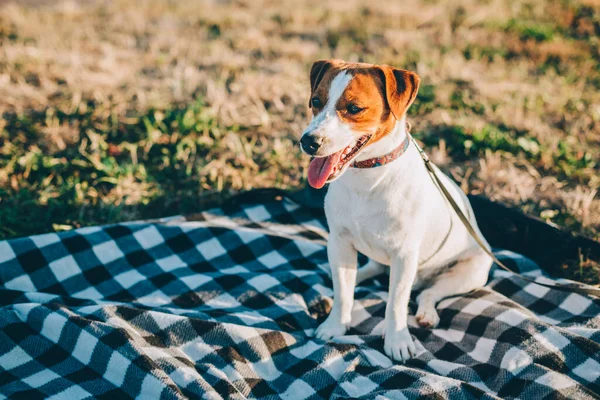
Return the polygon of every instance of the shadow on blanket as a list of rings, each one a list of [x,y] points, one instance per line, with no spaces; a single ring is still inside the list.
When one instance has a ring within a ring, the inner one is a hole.
[[[312,398],[516,398],[597,398],[600,386],[600,300],[557,291],[522,281],[509,273],[494,268],[486,288],[440,302],[440,328],[428,330],[409,323],[421,353],[405,365],[393,364],[384,354],[382,336],[372,334],[382,325],[387,291],[383,277],[363,283],[357,288],[352,327],[348,335],[327,343],[312,338],[311,333],[328,314],[332,293],[325,248],[326,227],[319,196],[307,190],[292,194],[269,189],[241,195],[217,208],[191,216],[79,229],[0,242],[0,398],[62,398],[70,400],[88,398]],[[593,256],[600,255],[598,243],[577,238],[480,198],[471,198],[483,232],[495,247],[497,256],[517,271],[545,282],[551,281],[536,264],[553,268],[583,249]]]

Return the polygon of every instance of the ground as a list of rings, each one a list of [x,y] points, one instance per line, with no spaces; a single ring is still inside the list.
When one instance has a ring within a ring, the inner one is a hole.
[[[438,2],[427,0],[409,2],[319,1],[102,1],[66,2],[26,0],[18,3],[0,0],[0,239],[96,224],[193,212],[207,203],[250,188],[273,186],[287,188],[304,184],[309,160],[301,155],[296,141],[308,120],[308,71],[313,60],[332,57],[355,61],[383,63],[417,71],[423,81],[419,95],[408,115],[415,135],[438,164],[468,192],[481,194],[592,238],[600,238],[600,11],[600,1],[525,1],[495,0]],[[581,265],[566,267],[566,276],[597,284],[599,266],[582,255]]]

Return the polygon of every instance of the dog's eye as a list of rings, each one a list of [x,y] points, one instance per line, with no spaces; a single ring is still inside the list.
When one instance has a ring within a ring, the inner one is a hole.
[[[348,113],[352,114],[356,114],[363,110],[359,107],[354,104],[351,104],[347,106],[347,109]]]
[[[316,108],[320,108],[322,107],[322,103],[320,99],[316,97],[314,98],[312,98],[311,101],[312,107]]]

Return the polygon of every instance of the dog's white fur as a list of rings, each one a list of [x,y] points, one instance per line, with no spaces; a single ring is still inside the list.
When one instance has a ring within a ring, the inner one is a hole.
[[[407,325],[408,303],[412,289],[423,289],[417,298],[418,306],[416,317],[421,326],[437,327],[439,319],[435,306],[442,298],[468,292],[485,284],[493,260],[474,241],[430,178],[417,149],[411,144],[406,153],[396,160],[383,166],[369,169],[349,169],[330,185],[325,201],[325,211],[330,230],[327,250],[333,280],[334,301],[330,315],[316,330],[316,337],[326,340],[345,333],[350,323],[356,283],[383,272],[385,266],[390,266],[389,296],[385,314],[384,349],[387,355],[397,361],[406,361],[417,353]],[[321,154],[330,154],[352,144],[358,134],[336,116],[334,106],[351,79],[342,71],[333,81],[328,101],[321,113],[314,117],[305,134],[317,134],[323,137],[327,150]],[[393,131],[377,142],[364,148],[356,158],[361,160],[384,155],[402,143],[407,134],[404,115],[397,123]],[[438,171],[445,185],[479,233],[470,204],[461,189],[445,175]],[[372,259],[367,266],[357,270],[357,250]]]

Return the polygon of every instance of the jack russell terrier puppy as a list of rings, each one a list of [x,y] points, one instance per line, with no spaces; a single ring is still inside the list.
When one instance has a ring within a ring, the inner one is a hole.
[[[431,179],[416,146],[410,146],[410,137],[406,127],[406,112],[416,97],[420,80],[416,73],[387,66],[346,62],[339,60],[323,60],[314,63],[310,72],[312,120],[300,140],[302,151],[314,157],[308,169],[308,183],[315,188],[321,188],[327,183],[331,183],[325,199],[325,210],[330,232],[327,247],[335,297],[329,317],[316,329],[316,337],[325,340],[345,334],[350,323],[356,283],[382,273],[386,265],[390,267],[389,294],[385,314],[384,351],[392,359],[403,362],[416,355],[416,348],[407,326],[408,306],[411,290],[423,289],[417,298],[416,322],[423,327],[436,327],[440,321],[435,306],[443,298],[468,292],[485,285],[492,260],[476,243]],[[472,209],[466,196],[458,186],[438,170],[445,185],[480,235]],[[369,257],[370,263],[358,270],[357,250]]]

